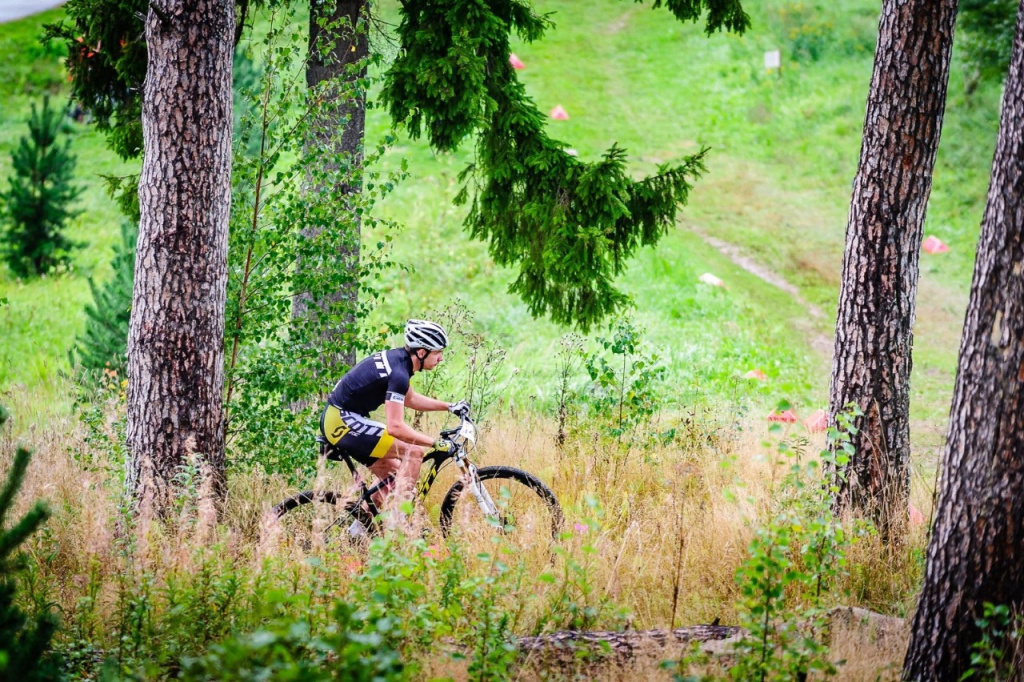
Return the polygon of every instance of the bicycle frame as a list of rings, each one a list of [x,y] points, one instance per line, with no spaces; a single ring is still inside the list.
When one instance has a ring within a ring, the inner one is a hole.
[[[442,466],[450,460],[454,460],[461,471],[467,486],[485,515],[492,518],[498,518],[499,514],[497,506],[481,483],[475,465],[469,461],[463,444],[457,443],[454,449],[446,452],[437,450],[431,451],[424,456],[423,464],[429,466],[417,486],[417,496],[423,500],[429,492]],[[373,497],[376,493],[389,489],[395,480],[395,474],[391,474],[368,488],[350,455],[344,450],[325,443],[321,443],[321,454],[329,459],[340,459],[346,463],[354,480],[360,488],[360,495],[355,504],[364,504],[372,519],[376,519],[382,510],[374,503]],[[467,420],[463,417],[459,427],[445,433],[449,435],[460,432]],[[340,518],[333,525],[339,522]]]
[[[379,492],[389,489],[395,481],[396,475],[392,474],[378,481],[372,486],[368,487],[363,477],[349,454],[344,451],[329,445],[322,445],[322,451],[328,458],[345,462],[354,480],[359,487],[361,493],[355,502],[365,504],[371,516],[375,519],[381,510],[374,502],[373,496]],[[447,452],[433,451],[424,455],[423,464],[429,464],[426,474],[419,483],[417,487],[417,495],[421,498],[426,496],[438,474],[441,466],[453,457],[453,453]]]

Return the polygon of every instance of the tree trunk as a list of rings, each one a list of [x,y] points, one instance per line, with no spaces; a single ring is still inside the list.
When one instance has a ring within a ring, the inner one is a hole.
[[[367,0],[337,0],[333,6],[320,0],[312,0],[310,5],[309,54],[306,70],[307,86],[312,89],[328,83],[325,100],[312,119],[309,145],[319,148],[330,176],[339,182],[329,189],[310,177],[308,191],[313,198],[328,190],[335,196],[354,197],[362,192],[361,172],[365,123],[365,92],[359,89],[353,97],[352,90],[357,80],[366,77],[365,67],[344,78],[352,64],[365,60],[368,54],[368,38],[364,22]],[[319,317],[320,336],[328,347],[347,346],[347,351],[325,358],[331,369],[346,368],[354,364],[355,309],[358,298],[358,274],[360,235],[360,222],[353,205],[347,204],[333,208],[343,214],[352,229],[337,242],[335,266],[349,275],[342,286],[332,291],[303,291],[294,298],[293,315],[299,319]],[[303,233],[307,239],[315,239],[323,228],[309,227]],[[326,40],[332,49],[322,56],[316,46]],[[297,266],[301,272],[301,258]]]
[[[984,601],[1024,610],[1024,274],[1024,32],[1024,1],[1020,6],[1009,74],[1005,86],[999,132],[960,351],[959,366],[950,418],[935,524],[927,552],[925,582],[913,624],[912,638],[905,662],[905,680],[957,679],[970,662],[970,645],[981,638],[974,620],[981,616]]]
[[[851,200],[837,318],[831,386],[830,424],[849,402],[858,405],[864,414],[854,422],[859,431],[851,437],[855,450],[840,486],[840,501],[873,514],[884,534],[904,517],[909,486],[909,384],[919,256],[926,207],[944,111],[957,0],[884,0],[866,113],[860,159]]]
[[[139,184],[140,216],[128,350],[127,439],[130,456],[127,484],[142,512],[164,512],[172,498],[171,481],[178,469],[197,455],[212,474],[214,495],[224,491],[223,344],[230,197],[234,4],[231,0],[164,0],[151,3],[146,23],[148,67],[143,96],[144,160]]]

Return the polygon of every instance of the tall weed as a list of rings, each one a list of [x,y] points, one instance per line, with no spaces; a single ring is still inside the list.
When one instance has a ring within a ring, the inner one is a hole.
[[[653,444],[639,456],[620,457],[613,469],[594,456],[591,438],[569,433],[559,454],[554,451],[557,420],[536,415],[492,416],[474,459],[478,465],[507,464],[534,472],[552,488],[566,511],[566,534],[549,553],[509,554],[498,533],[474,547],[442,539],[433,527],[439,496],[426,499],[424,535],[385,537],[360,556],[331,548],[309,549],[262,534],[265,510],[292,491],[286,478],[247,470],[233,471],[223,517],[211,528],[200,522],[197,488],[183,477],[181,515],[146,528],[130,524],[119,507],[117,451],[95,446],[85,458],[72,455],[84,445],[85,430],[67,419],[36,435],[38,465],[26,478],[26,495],[49,496],[55,509],[47,533],[31,539],[37,598],[58,603],[67,627],[57,638],[71,674],[82,677],[100,676],[106,662],[123,677],[183,675],[188,666],[211,655],[223,661],[241,660],[240,649],[259,649],[252,657],[285,669],[312,654],[300,644],[307,639],[316,648],[329,639],[338,599],[358,609],[378,604],[383,621],[352,616],[396,653],[405,675],[492,678],[514,658],[514,636],[570,628],[616,629],[740,621],[742,589],[732,578],[747,558],[755,527],[793,504],[784,482],[787,467],[801,461],[807,473],[809,445],[790,439],[795,456],[760,457],[759,425],[748,420],[735,432],[732,412],[703,408],[660,418],[689,424],[671,441]],[[916,584],[869,536],[846,552],[848,567],[831,575],[802,555],[791,559],[797,571],[821,575],[822,603],[848,591],[850,604],[878,608],[875,598],[910,604]],[[832,552],[824,529],[799,533],[788,527],[790,552],[818,537],[824,559]],[[258,633],[291,652],[288,659],[273,663],[249,636]],[[790,585],[780,611],[812,605]],[[745,496],[723,496],[738,480],[744,483]],[[346,475],[330,471],[327,485],[346,485]],[[919,550],[924,538],[912,537],[907,555]],[[302,623],[291,640],[285,623]],[[870,574],[871,592],[862,591]]]
[[[826,640],[829,607],[834,606],[834,593],[846,571],[846,552],[852,541],[850,534],[861,535],[866,532],[864,525],[854,523],[852,529],[845,527],[833,510],[834,497],[840,488],[831,472],[842,471],[849,457],[850,416],[840,415],[840,428],[829,431],[830,447],[823,450],[817,459],[807,457],[807,441],[800,438],[779,441],[776,452],[783,474],[769,521],[757,529],[749,548],[749,555],[737,573],[737,581],[741,589],[740,622],[750,633],[736,647],[738,658],[730,673],[734,680],[780,680],[806,677],[811,672],[826,676],[836,674],[836,667],[830,659]]]
[[[635,442],[645,447],[655,441],[651,430],[655,416],[661,408],[660,382],[664,377],[665,369],[657,352],[643,341],[643,330],[628,319],[621,319],[610,329],[610,335],[596,338],[600,349],[586,357],[585,366],[592,382],[587,402],[591,417],[606,436],[621,444],[625,438],[627,451]]]

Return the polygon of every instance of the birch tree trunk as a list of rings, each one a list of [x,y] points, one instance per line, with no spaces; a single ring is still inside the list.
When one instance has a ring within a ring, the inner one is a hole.
[[[144,159],[139,185],[140,219],[128,346],[127,440],[129,450],[128,485],[141,512],[166,510],[172,498],[171,481],[178,469],[196,456],[210,475],[214,496],[224,493],[223,342],[230,198],[234,8],[233,0],[155,0],[150,6],[146,24],[148,67],[143,96]]]
[[[975,620],[982,615],[983,602],[1009,606],[1018,614],[1024,607],[1024,273],[1024,5],[1021,1],[1009,74],[1005,84],[1000,125],[959,358],[959,366],[950,418],[935,524],[927,551],[925,581],[913,623],[912,636],[904,667],[905,680],[958,679],[970,662],[970,645],[981,638]]]
[[[851,436],[855,451],[840,487],[840,501],[871,513],[885,535],[905,514],[909,480],[909,384],[919,258],[924,219],[944,111],[957,0],[884,0],[866,113],[858,172],[854,181],[847,231],[836,327],[830,403],[830,424],[836,425],[836,415],[852,402],[865,414],[854,423],[859,432]]]

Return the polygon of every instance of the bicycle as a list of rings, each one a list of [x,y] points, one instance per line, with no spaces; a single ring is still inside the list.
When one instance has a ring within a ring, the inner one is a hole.
[[[440,507],[439,526],[442,536],[448,538],[455,526],[489,538],[498,533],[521,551],[535,544],[534,540],[545,536],[554,541],[558,540],[564,516],[554,493],[534,475],[520,469],[504,466],[476,467],[468,456],[476,441],[476,426],[467,416],[462,416],[457,427],[441,431],[440,437],[454,444],[449,451],[431,451],[424,456],[417,496],[424,501],[444,465],[454,462],[462,477],[445,494]],[[331,490],[310,490],[293,495],[273,507],[272,513],[279,521],[292,520],[292,535],[309,534],[327,544],[336,543],[347,536],[348,540],[378,535],[383,531],[379,508],[373,500],[374,494],[390,487],[394,479],[394,473],[369,487],[360,474],[350,454],[343,449],[332,445],[321,435],[317,436],[321,454],[327,461],[344,461],[356,484],[355,494],[343,495]],[[467,490],[475,504],[461,503]],[[340,504],[343,510],[339,516],[335,510]]]

